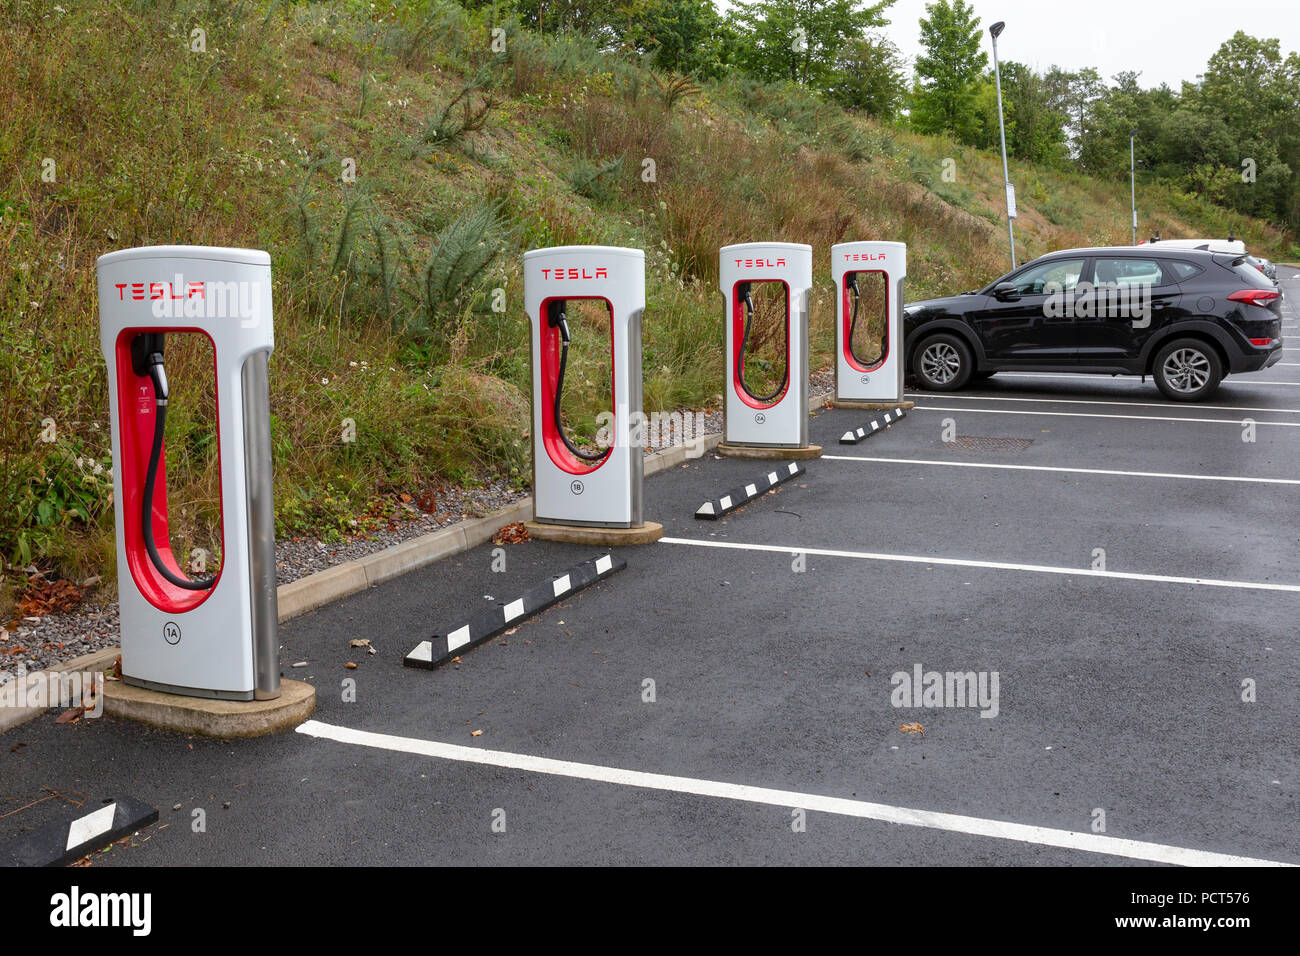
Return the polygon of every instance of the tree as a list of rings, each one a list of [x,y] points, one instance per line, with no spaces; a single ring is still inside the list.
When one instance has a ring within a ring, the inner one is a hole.
[[[738,3],[732,17],[743,40],[737,57],[748,73],[765,80],[791,80],[822,90],[828,90],[836,80],[836,60],[847,41],[861,37],[870,28],[888,25],[882,14],[896,0],[879,0],[870,6],[860,7],[862,0],[750,0]]]
[[[544,34],[575,34],[595,40],[605,49],[645,52],[649,24],[663,4],[663,0],[515,0],[514,6],[521,23]]]
[[[841,49],[836,61],[837,81],[831,90],[834,98],[846,107],[860,110],[874,117],[891,120],[897,116],[901,108],[907,89],[904,77],[906,62],[896,46],[886,38],[869,35],[848,40]]]
[[[1278,39],[1257,39],[1239,30],[1212,55],[1199,86],[1186,91],[1185,100],[1203,115],[1221,119],[1231,134],[1233,142],[1227,164],[1237,175],[1236,184],[1227,192],[1234,207],[1296,225],[1300,217],[1300,197],[1294,173],[1300,166],[1300,56],[1293,52],[1283,58]],[[1243,182],[1240,177],[1242,161],[1251,159],[1257,172],[1254,182]]]
[[[1240,130],[1248,128],[1271,140],[1288,133],[1295,135],[1296,110],[1300,102],[1300,60],[1295,53],[1283,60],[1278,39],[1260,40],[1238,30],[1231,39],[1222,44],[1210,60],[1200,85],[1198,99],[1205,111],[1223,117]]]
[[[1001,77],[1005,110],[1010,118],[1007,128],[1007,147],[1010,155],[1037,163],[1059,164],[1066,158],[1064,126],[1067,118],[1052,102],[1044,78],[1025,65],[1012,61],[1001,64]]]
[[[655,66],[674,72],[693,74],[700,77],[715,78],[722,74],[734,53],[737,40],[734,28],[722,18],[711,0],[661,0],[651,14],[648,27],[649,43]]]
[[[964,142],[973,142],[980,126],[976,114],[979,82],[989,59],[981,48],[980,20],[965,0],[934,0],[926,5],[927,17],[921,19],[921,40],[926,52],[916,62],[917,85],[914,94],[911,118],[914,127],[923,133],[951,132]]]

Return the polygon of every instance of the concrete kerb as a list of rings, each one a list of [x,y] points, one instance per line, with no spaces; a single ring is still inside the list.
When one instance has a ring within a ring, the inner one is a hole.
[[[101,673],[112,668],[120,652],[119,647],[111,647],[95,651],[66,662],[44,669],[42,673]],[[46,707],[18,707],[14,708],[2,707],[0,711],[0,734],[14,727],[21,725],[45,712]]]

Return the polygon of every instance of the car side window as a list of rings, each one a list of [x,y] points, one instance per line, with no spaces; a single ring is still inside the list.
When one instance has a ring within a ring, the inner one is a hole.
[[[1050,284],[1057,284],[1064,291],[1071,291],[1078,285],[1085,259],[1052,260],[1032,268],[1011,280],[1015,285],[1017,293],[1021,295],[1045,294],[1045,288]]]
[[[1159,262],[1153,259],[1125,258],[1097,258],[1093,275],[1095,284],[1106,284],[1121,288],[1145,286],[1155,287],[1167,284]]]
[[[1170,281],[1181,282],[1198,274],[1203,270],[1197,265],[1181,260],[1166,260],[1163,264],[1170,277]]]

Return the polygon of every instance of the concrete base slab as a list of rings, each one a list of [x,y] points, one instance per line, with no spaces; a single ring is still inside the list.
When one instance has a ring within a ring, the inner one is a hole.
[[[737,445],[725,443],[718,444],[715,450],[718,454],[733,458],[763,460],[805,460],[819,458],[823,454],[822,446],[812,444],[802,447],[780,447]]]
[[[890,410],[894,408],[901,408],[905,410],[912,410],[916,404],[912,401],[885,402],[867,401],[841,400],[832,398],[826,403],[833,408],[876,410]]]
[[[530,536],[538,539],[588,545],[611,546],[622,546],[648,544],[659,540],[663,535],[662,524],[647,521],[640,526],[628,528],[608,528],[553,524],[530,521],[524,523]]]
[[[307,719],[314,712],[316,699],[315,686],[299,681],[281,680],[281,697],[271,700],[237,701],[217,700],[169,694],[129,685],[121,681],[108,682],[105,686],[105,714],[126,718],[169,730],[220,738],[250,738],[288,731]]]

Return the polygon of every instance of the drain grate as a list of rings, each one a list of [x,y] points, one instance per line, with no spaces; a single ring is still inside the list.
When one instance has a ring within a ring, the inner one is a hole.
[[[964,450],[997,451],[1021,450],[1033,444],[1033,439],[971,436],[958,436],[950,442],[945,443],[946,447]]]

